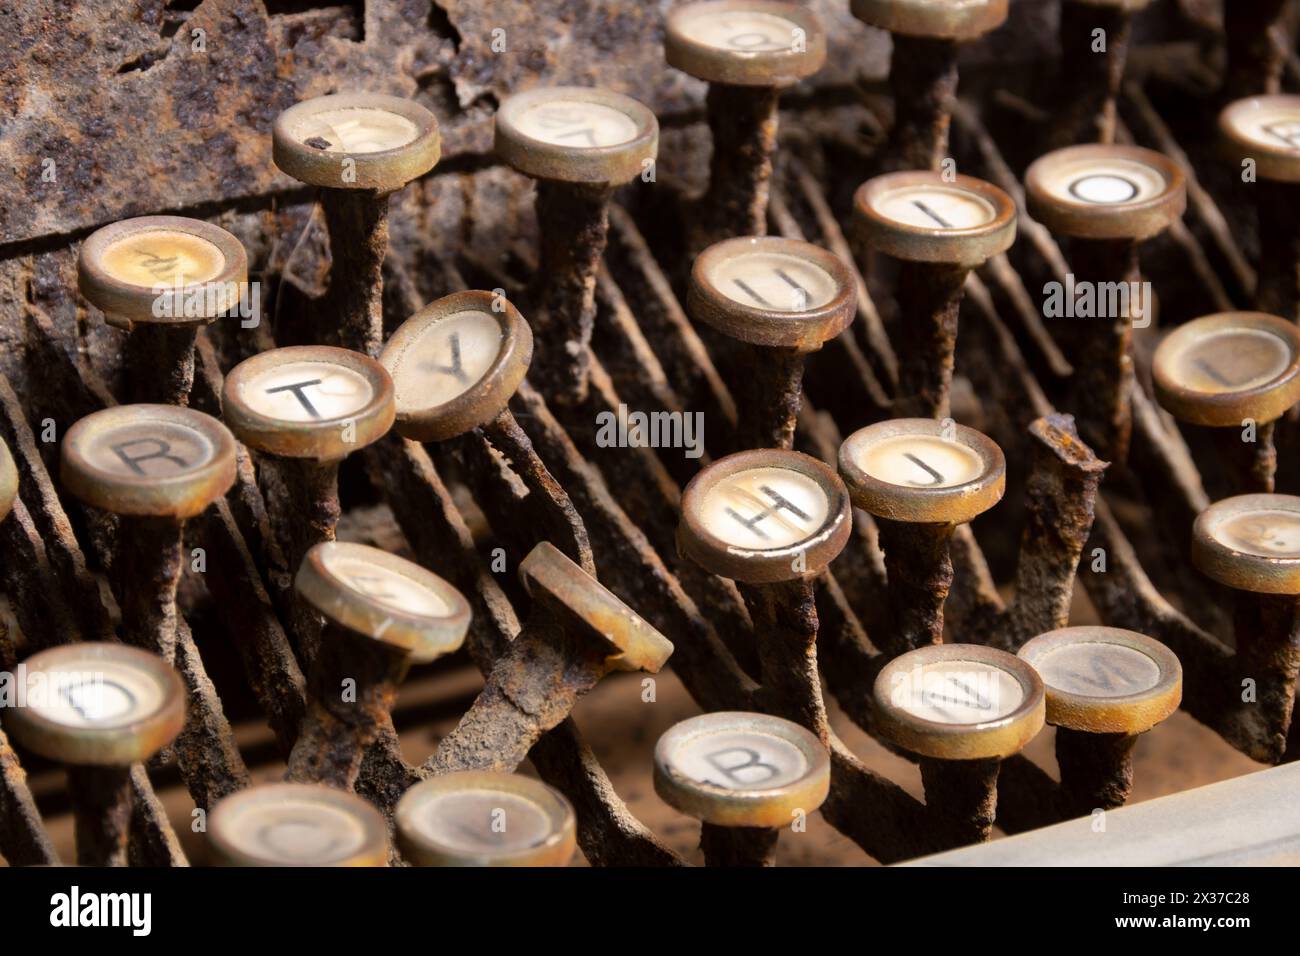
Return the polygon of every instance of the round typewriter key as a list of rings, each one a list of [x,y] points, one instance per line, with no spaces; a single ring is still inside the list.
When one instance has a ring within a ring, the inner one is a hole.
[[[236,366],[225,379],[222,399],[225,418],[239,439],[257,453],[258,478],[269,500],[278,506],[269,509],[271,526],[290,567],[297,568],[310,548],[322,541],[333,540],[340,511],[337,486],[339,466],[344,457],[380,439],[393,424],[396,412],[393,382],[381,363],[357,351],[325,346],[278,348],[257,354]],[[291,616],[291,627],[306,658],[313,657],[319,619],[299,608]]]
[[[519,574],[534,603],[529,618],[507,650],[495,662],[482,692],[454,730],[441,743],[436,753],[423,764],[424,771],[438,774],[464,770],[514,771],[542,735],[565,719],[577,701],[612,670],[659,672],[673,651],[672,643],[551,543],[540,542],[520,565]],[[481,744],[488,737],[495,743],[490,749]]]
[[[445,440],[486,424],[507,411],[507,403],[525,377],[532,357],[533,337],[529,325],[512,304],[488,291],[463,291],[438,300],[404,322],[391,337],[379,359],[392,377],[396,400],[396,430],[405,437],[425,442]]]
[[[595,285],[608,233],[608,208],[615,188],[652,171],[658,148],[658,123],[651,109],[630,98],[604,90],[576,87],[549,87],[512,95],[503,102],[496,116],[494,145],[497,154],[513,168],[537,180],[536,210],[540,240],[539,261],[528,296],[540,347],[534,377],[552,404],[574,405],[586,399],[590,366],[590,343],[595,316]]]
[[[807,814],[820,807],[830,791],[830,761],[827,749],[814,734],[789,720],[758,713],[722,712],[706,714],[677,723],[659,738],[654,752],[654,781],[657,794],[677,810],[703,821],[702,843],[707,865],[771,865],[778,833],[800,813]]]
[[[254,786],[224,798],[214,806],[209,824],[209,839],[218,861],[225,866],[285,867],[384,867],[388,859],[387,827],[381,814],[373,806],[357,796],[320,784],[274,783]]]
[[[37,754],[67,765],[76,826],[78,862],[83,865],[126,866],[131,807],[130,764],[145,761],[172,742],[185,722],[185,689],[174,669],[153,653],[115,644],[85,643],[61,646],[35,654],[22,664],[24,698],[7,712],[6,727],[20,744]]]
[[[991,184],[961,174],[952,179],[935,172],[913,171],[881,175],[863,184],[855,194],[855,213],[867,245],[902,262],[898,283],[901,335],[899,387],[894,410],[898,416],[924,415],[944,418],[949,412],[949,395],[956,350],[958,318],[965,283],[970,270],[1010,248],[1016,236],[1016,209],[1010,196]]]
[[[1161,405],[1178,419],[1191,424],[1213,427],[1237,492],[1271,492],[1277,467],[1272,424],[1300,399],[1300,332],[1293,323],[1264,313],[1237,312],[1211,315],[1185,323],[1167,335],[1154,354],[1152,368],[1156,396]],[[1248,421],[1257,424],[1250,442],[1242,441],[1242,429]]]
[[[1044,685],[1034,669],[1013,654],[980,645],[947,644],[919,648],[894,658],[877,674],[873,694],[878,728],[886,740],[918,756],[936,843],[949,846],[988,840],[995,817],[998,769],[1001,759],[1019,752],[1042,728],[1045,718]]]
[[[705,193],[692,203],[688,215],[688,256],[726,237],[765,234],[767,199],[778,126],[778,99],[782,89],[819,71],[826,59],[826,38],[820,19],[802,4],[764,0],[714,0],[678,6],[668,14],[664,49],[668,64],[710,84],[706,104],[713,145],[709,183]]]
[[[1182,668],[1176,656],[1163,644],[1139,633],[1108,627],[1067,627],[1039,635],[1022,646],[1018,655],[1037,671],[1045,685],[1047,722],[1057,726],[1056,750],[1061,776],[1061,793],[1070,812],[1080,815],[1125,804],[1133,781],[1132,752],[1138,737],[1178,709],[1182,693]]]
[[[958,78],[957,58],[958,44],[978,37],[999,27],[1008,15],[1008,0],[964,0],[956,3],[931,0],[853,0],[849,8],[858,19],[894,34],[889,83],[893,92],[895,117],[890,139],[888,165],[892,169],[937,169],[948,152],[948,131]]]
[[[737,581],[753,622],[761,679],[768,698],[766,708],[814,729],[826,727],[819,687],[806,678],[808,663],[815,662],[818,625],[814,581],[843,549],[851,533],[852,520],[848,495],[837,475],[822,462],[800,453],[786,450],[753,450],[724,457],[700,472],[683,491],[677,537],[679,552],[707,571]]]
[[[217,419],[187,408],[170,405],[124,405],[101,410],[77,421],[66,433],[61,450],[61,480],[66,489],[89,506],[122,516],[110,578],[121,609],[124,632],[130,641],[172,660],[176,637],[175,595],[182,564],[183,520],[199,514],[232,487],[236,476],[236,440]]]
[[[369,190],[382,193],[394,192],[433,169],[440,157],[440,131],[435,116],[415,101],[385,95],[358,93],[341,93],[314,98],[296,104],[278,115],[272,129],[273,160],[278,168],[301,183],[336,189]]]
[[[409,561],[366,545],[333,541],[316,544],[304,557],[295,579],[295,590],[310,606],[329,620],[308,675],[309,703],[301,734],[288,760],[288,781],[326,783],[345,790],[354,786],[366,749],[379,737],[410,663],[427,663],[459,649],[472,617],[466,598],[440,577]],[[350,680],[355,693],[350,699],[339,691]]]
[[[330,241],[331,269],[323,310],[335,323],[325,331],[325,342],[376,356],[383,340],[382,299],[382,267],[388,244],[389,195],[432,170],[440,158],[440,135],[435,115],[413,101],[377,94],[343,93],[319,97],[296,104],[278,115],[272,130],[273,160],[279,169],[301,182],[318,187]]]
[[[1252,494],[1228,498],[1215,503],[1199,514],[1193,526],[1192,561],[1201,571],[1228,587],[1249,592],[1291,595],[1300,595],[1300,498],[1288,495]]]
[[[1176,711],[1181,700],[1182,672],[1178,659],[1165,645],[1145,635],[1117,628],[1090,626],[1064,628],[1036,636],[1020,648],[1018,656],[1030,664],[1041,677],[1046,691],[1046,722],[1066,729],[1094,734],[1141,734]]]
[[[893,654],[942,641],[944,604],[953,578],[949,546],[955,526],[972,520],[999,502],[1005,490],[1005,459],[998,445],[979,432],[951,422],[928,419],[895,419],[866,427],[849,436],[839,448],[839,470],[855,506],[875,516],[885,558],[892,625],[887,633],[874,637],[882,648]]]
[[[1177,165],[1159,153],[1136,147],[1093,144],[1062,149],[1038,158],[1024,175],[1029,213],[1057,234],[1072,237],[1068,254],[1074,278],[1069,295],[1076,289],[1117,290],[1113,295],[1098,293],[1095,320],[1069,323],[1063,328],[1075,370],[1070,386],[1069,406],[1078,419],[1080,436],[1104,459],[1121,462],[1127,457],[1131,428],[1131,389],[1134,376],[1130,342],[1134,324],[1150,325],[1153,301],[1139,270],[1138,244],[1164,230],[1182,215],[1186,202],[1185,176]]]
[[[19,484],[19,477],[16,465],[7,444],[0,439],[0,522],[9,515],[18,496]]]
[[[1062,55],[1058,93],[1050,123],[1049,148],[1058,148],[1081,142],[1113,143],[1115,137],[1116,101],[1123,78],[1129,49],[1134,14],[1148,5],[1151,0],[1062,0],[1060,16],[1059,36]],[[1097,36],[1105,37],[1104,48],[1098,49]]]
[[[1285,753],[1292,717],[1298,664],[1292,637],[1300,601],[1300,497],[1275,494],[1246,494],[1217,501],[1199,514],[1192,526],[1191,562],[1205,575],[1237,591],[1232,624],[1236,640],[1235,675],[1229,675],[1229,686],[1254,686],[1256,694],[1247,710],[1256,727],[1251,753],[1258,760],[1277,763]]]
[[[1300,183],[1300,96],[1279,94],[1245,98],[1229,104],[1219,116],[1220,137],[1227,160],[1241,173],[1248,163],[1258,181],[1251,181],[1249,188],[1255,200],[1260,251],[1255,303],[1260,310],[1300,320],[1300,280],[1297,276],[1297,237],[1300,233],[1293,214]]]
[[[440,775],[413,786],[399,801],[394,815],[402,855],[417,866],[478,866],[567,867],[576,849],[576,821],[573,807],[561,793],[540,781],[511,773],[464,771]]]
[[[106,320],[129,331],[125,362],[133,400],[186,405],[194,373],[193,351],[197,327],[235,309],[243,301],[247,287],[247,255],[241,243],[227,231],[202,220],[170,216],[149,216],[120,221],[97,230],[82,244],[78,258],[78,285],[83,296],[105,314]]]
[[[752,370],[741,384],[739,440],[745,446],[791,447],[801,392],[804,356],[847,328],[856,313],[856,289],[848,268],[837,256],[811,243],[781,238],[740,237],[713,244],[694,260],[686,305],[691,317],[756,350],[748,367]]]
[[[818,575],[842,550],[851,532],[849,500],[842,481],[825,464],[801,453],[782,450],[757,450],[732,454],[710,465],[688,484],[682,496],[678,541],[680,550],[707,570],[735,580],[757,584],[789,581]]]

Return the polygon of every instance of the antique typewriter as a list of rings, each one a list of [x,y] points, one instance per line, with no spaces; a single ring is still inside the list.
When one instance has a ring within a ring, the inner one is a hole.
[[[827,0],[372,2],[32,0],[3,11],[0,156],[11,186],[0,216],[0,570],[0,856],[8,865],[667,866],[1294,863],[1300,858],[1295,687],[1300,661],[1300,113],[1297,5],[1281,0]]]

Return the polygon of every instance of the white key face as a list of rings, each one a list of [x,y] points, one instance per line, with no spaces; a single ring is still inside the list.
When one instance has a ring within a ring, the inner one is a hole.
[[[206,435],[183,424],[158,420],[154,421],[136,421],[122,426],[98,431],[81,447],[85,458],[92,467],[115,477],[138,478],[178,478],[194,472],[211,463],[215,454],[214,446]]]
[[[465,854],[513,853],[540,846],[552,835],[551,820],[540,806],[519,794],[487,789],[469,789],[464,791],[441,793],[422,803],[418,813],[409,817],[409,825],[423,838],[433,844]]]
[[[419,129],[411,120],[386,110],[364,107],[329,109],[304,116],[291,126],[290,133],[295,139],[312,148],[325,152],[348,154],[373,153],[402,147],[414,141],[419,135]]]
[[[358,819],[337,807],[278,794],[275,800],[246,807],[231,823],[226,839],[244,855],[279,861],[286,865],[331,865],[352,857],[364,847],[367,832]]]
[[[72,728],[109,729],[124,726],[151,716],[162,708],[165,696],[164,689],[150,674],[116,661],[87,658],[84,662],[64,661],[57,668],[28,674],[27,689],[27,705],[47,720]]]
[[[599,103],[576,100],[558,99],[530,106],[515,119],[518,130],[528,137],[549,144],[579,149],[602,148],[620,145],[634,140],[638,133],[637,124],[620,110]]]
[[[394,381],[396,402],[399,413],[436,408],[464,393],[481,380],[500,353],[503,337],[498,319],[488,312],[467,310],[427,324],[405,347],[390,370]]]
[[[976,228],[989,224],[996,218],[996,211],[991,202],[976,194],[960,188],[924,185],[894,190],[876,198],[872,206],[879,215],[893,221],[920,228],[935,230],[954,230]]]
[[[787,18],[768,13],[755,11],[712,11],[691,17],[683,22],[684,35],[698,43],[715,48],[743,53],[762,52],[775,52],[794,49],[797,38],[804,33],[797,23]]]
[[[1057,646],[1035,660],[1033,665],[1048,688],[1082,696],[1101,698],[1123,698],[1144,692],[1157,686],[1161,676],[1159,666],[1149,656],[1134,648],[1107,642],[1080,642]]]
[[[872,478],[894,485],[921,488],[942,488],[951,487],[979,479],[985,472],[984,462],[974,450],[963,444],[937,436],[917,435],[899,435],[877,442],[862,451],[857,465]]]
[[[1171,376],[1185,387],[1199,392],[1219,394],[1251,390],[1276,379],[1286,371],[1293,358],[1290,348],[1283,339],[1265,330],[1244,328],[1226,330],[1198,338],[1176,354],[1170,367]]]
[[[347,419],[364,409],[373,399],[374,389],[366,378],[350,368],[325,362],[299,362],[278,365],[261,374],[252,376],[240,384],[239,397],[256,413],[278,421],[302,423]]]
[[[1088,159],[1064,166],[1054,172],[1052,178],[1046,183],[1047,191],[1061,200],[1092,205],[1121,206],[1145,201],[1158,196],[1167,191],[1168,183],[1160,171],[1143,163],[1127,159]]]
[[[1219,523],[1213,530],[1214,537],[1233,550],[1257,556],[1281,558],[1300,558],[1300,513],[1280,510],[1263,510],[1232,517]]]
[[[809,772],[810,766],[804,753],[792,743],[777,736],[746,730],[698,734],[683,740],[669,758],[668,769],[693,781],[733,791],[748,791],[773,789],[796,783]]]
[[[829,513],[829,503],[821,486],[807,475],[787,469],[773,467],[750,469],[721,480],[707,492],[702,501],[700,519],[704,528],[729,545],[748,550],[769,550],[787,548],[807,540],[822,530]]]
[[[746,306],[773,311],[797,313],[811,311],[827,304],[838,293],[837,285],[830,274],[807,260],[783,253],[756,252],[734,256],[716,264],[707,278],[724,295]]]
[[[923,665],[895,674],[890,691],[890,701],[896,707],[914,716],[939,723],[953,725],[974,725],[996,720],[1013,713],[1025,699],[1021,683],[1009,672],[981,662],[953,660],[945,660]]]
[[[325,570],[337,579],[358,592],[397,612],[431,618],[447,617],[453,608],[442,596],[410,578],[391,569],[328,549],[322,558]]]
[[[1262,147],[1275,151],[1280,150],[1300,153],[1300,108],[1295,105],[1271,102],[1264,100],[1257,109],[1236,112],[1234,116],[1236,129],[1243,138],[1257,143]]]
[[[121,282],[145,288],[197,284],[209,281],[219,275],[225,267],[225,258],[218,246],[206,239],[184,232],[168,230],[151,230],[121,238],[109,244],[102,253],[101,266],[108,275]]]

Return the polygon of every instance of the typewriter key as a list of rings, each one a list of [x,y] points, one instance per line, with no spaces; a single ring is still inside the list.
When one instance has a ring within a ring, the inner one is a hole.
[[[1138,243],[1159,234],[1182,215],[1186,202],[1185,176],[1177,164],[1157,152],[1137,147],[1092,144],[1058,150],[1037,159],[1024,174],[1029,214],[1056,234],[1072,237],[1069,255],[1075,282],[1065,290],[1072,299],[1078,290],[1093,288],[1095,319],[1072,320],[1076,370],[1071,386],[1071,406],[1079,421],[1081,435],[1103,459],[1124,461],[1131,432],[1131,392],[1133,369],[1130,345],[1132,323],[1150,324],[1153,304],[1139,273]],[[1107,296],[1106,289],[1119,290]]]
[[[1300,185],[1300,95],[1268,95],[1237,100],[1223,109],[1218,122],[1224,154],[1241,176],[1247,162],[1251,163],[1256,179],[1249,187],[1255,198],[1260,248],[1255,303],[1260,310],[1300,321],[1300,278],[1296,264],[1300,259],[1300,231],[1293,214]]]
[[[378,359],[393,378],[396,407],[396,430],[405,438],[426,442],[443,441],[488,424],[502,414],[509,414],[507,404],[527,374],[534,346],[530,326],[510,302],[488,291],[462,291],[440,299],[408,318],[393,334]]]
[[[830,763],[828,750],[814,734],[789,720],[758,713],[716,712],[678,722],[658,739],[654,754],[655,792],[672,807],[702,821],[701,845],[708,866],[771,866],[779,832],[801,814],[812,814],[829,795]]]
[[[589,347],[595,314],[595,283],[608,232],[608,207],[614,188],[652,172],[658,146],[658,123],[651,109],[631,98],[603,90],[577,87],[551,87],[515,94],[503,102],[496,116],[494,145],[498,155],[518,171],[537,180],[536,212],[540,233],[539,265],[530,294],[533,319],[546,350],[539,352],[537,374],[546,395],[562,404],[582,401],[587,393],[590,362]]]
[[[705,323],[755,351],[742,381],[736,384],[741,415],[738,436],[741,447],[791,448],[800,402],[804,357],[848,327],[856,314],[856,288],[847,266],[837,256],[811,243],[775,237],[744,237],[715,243],[693,261],[686,307],[694,320]]]
[[[1201,317],[1179,326],[1166,336],[1154,354],[1152,368],[1156,398],[1165,409],[1183,422],[1214,428],[1238,492],[1272,492],[1277,459],[1273,439],[1274,422],[1300,399],[1300,331],[1293,323],[1264,313],[1234,312]],[[1257,425],[1248,442],[1242,436],[1247,422]]]
[[[893,33],[893,50],[890,73],[895,115],[890,144],[891,169],[936,169],[947,155],[949,122],[958,84],[957,51],[960,42],[972,40],[999,27],[1006,20],[1009,0],[966,0],[956,3],[927,0],[852,0],[851,11],[859,20]]]
[[[300,736],[289,758],[286,780],[323,783],[349,790],[356,780],[366,748],[377,739],[392,708],[398,688],[411,663],[427,663],[460,648],[472,617],[467,601],[454,587],[421,566],[378,549],[355,543],[330,541],[315,545],[305,556],[294,580],[297,593],[329,622],[308,675],[309,705]],[[350,680],[353,695],[343,694]]]
[[[535,604],[531,616],[504,654],[497,659],[477,700],[421,769],[436,774],[462,770],[514,771],[540,737],[566,718],[579,697],[591,690],[610,670],[659,672],[673,651],[673,644],[595,579],[548,542],[540,542],[520,564],[519,575]]]
[[[388,862],[388,830],[382,815],[362,798],[327,786],[297,783],[272,783],[257,785],[226,797],[214,805],[209,822],[209,839],[218,863],[228,866],[281,867],[385,867]]]
[[[997,770],[1002,759],[1018,752],[1044,727],[1045,711],[1043,683],[1034,669],[1013,654],[980,645],[946,644],[919,648],[892,659],[877,675],[873,693],[878,726],[886,740],[919,756],[928,807],[934,815],[939,843],[952,845],[987,840],[995,817]]]
[[[238,307],[246,290],[248,262],[242,243],[227,231],[202,220],[169,216],[150,216],[120,221],[97,230],[82,244],[78,259],[78,283],[81,294],[105,314],[106,320],[129,331],[124,363],[132,401],[186,405],[194,374],[194,343],[199,327]]]
[[[820,733],[825,731],[825,713],[815,676],[818,623],[813,580],[841,553],[851,534],[851,513],[848,495],[837,475],[822,462],[800,453],[784,450],[753,450],[724,457],[699,473],[683,490],[677,537],[679,551],[709,572],[737,581],[754,623],[765,710],[774,711]]]
[[[1017,653],[1037,671],[1045,687],[1047,722],[1057,727],[1056,752],[1061,774],[1061,792],[1073,813],[1083,815],[1097,808],[1110,809],[1126,803],[1134,779],[1131,756],[1138,737],[1178,709],[1182,694],[1182,668],[1176,656],[1160,642],[1135,632],[1109,627],[1066,627],[1031,638]]]
[[[1062,83],[1049,139],[1051,149],[1081,142],[1113,143],[1115,137],[1116,101],[1123,78],[1129,49],[1133,15],[1148,5],[1151,0],[1062,0],[1059,34],[1062,53],[1061,68]],[[1104,48],[1097,50],[1098,30],[1105,39]]]
[[[175,596],[182,565],[183,520],[198,515],[230,489],[236,478],[236,442],[224,425],[206,414],[174,405],[123,405],[98,411],[77,421],[65,435],[61,451],[61,477],[64,487],[87,505],[121,516],[111,577],[114,590],[121,608],[124,633],[130,642],[154,651],[170,662],[174,656],[176,636]]]
[[[573,806],[559,791],[535,779],[511,773],[462,771],[431,778],[410,788],[397,804],[394,817],[402,856],[416,866],[489,867],[567,867],[576,849],[576,820]]]
[[[332,540],[340,511],[337,493],[338,468],[343,457],[380,439],[394,423],[395,407],[393,382],[382,365],[359,352],[328,346],[275,348],[255,355],[236,366],[225,379],[222,399],[224,417],[237,437],[258,455],[259,478],[272,498],[278,489],[284,506],[271,509],[272,524],[290,567],[297,568],[310,548],[322,541]],[[315,629],[306,618],[293,622],[308,659],[312,655]]]
[[[664,49],[668,64],[710,84],[706,104],[713,145],[709,187],[689,214],[694,235],[688,244],[693,252],[727,237],[765,234],[767,198],[778,125],[779,91],[819,71],[826,59],[826,37],[818,16],[800,4],[767,0],[711,0],[678,6],[668,14]]]
[[[186,692],[175,670],[153,653],[116,644],[84,643],[57,647],[39,653],[24,661],[26,700],[8,710],[5,725],[20,744],[38,755],[66,764],[76,823],[78,862],[83,865],[125,866],[132,805],[130,765],[146,761],[174,740],[185,722]]]
[[[1246,709],[1251,718],[1260,722],[1263,747],[1256,760],[1279,760],[1284,752],[1293,711],[1298,662],[1295,654],[1293,634],[1300,597],[1300,497],[1272,494],[1246,494],[1217,501],[1199,514],[1193,525],[1191,555],[1193,564],[1210,578],[1238,591],[1234,612],[1237,678],[1230,682],[1234,695],[1248,678],[1258,701]]]
[[[272,130],[273,160],[280,170],[301,182],[321,188],[320,199],[329,232],[332,263],[326,305],[338,324],[328,341],[376,356],[382,342],[382,266],[387,247],[389,195],[432,170],[440,158],[440,135],[435,115],[411,100],[377,94],[343,93],[314,98],[294,105],[277,116]]]
[[[1009,195],[989,183],[963,175],[950,178],[935,172],[915,171],[881,175],[861,185],[855,196],[855,213],[867,245],[902,262],[898,283],[902,343],[895,414],[901,417],[918,416],[947,417],[955,353],[958,317],[968,272],[1011,247],[1016,235],[1016,208]]]
[[[18,497],[19,483],[19,477],[16,465],[7,445],[4,441],[0,439],[0,521],[7,517]]]
[[[980,432],[947,420],[896,419],[865,427],[848,437],[839,449],[839,470],[854,504],[876,517],[884,553],[893,626],[890,633],[877,639],[892,654],[942,641],[943,609],[953,575],[948,546],[955,526],[970,521],[999,502],[1005,490],[1006,461],[999,446]]]

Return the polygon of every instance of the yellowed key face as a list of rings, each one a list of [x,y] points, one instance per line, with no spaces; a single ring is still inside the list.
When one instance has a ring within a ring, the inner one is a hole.
[[[722,294],[747,307],[794,313],[813,310],[827,304],[839,290],[831,275],[806,259],[780,253],[754,252],[721,259],[709,273],[708,279]]]
[[[158,420],[134,422],[130,424],[97,431],[80,451],[91,467],[113,476],[141,478],[145,477],[176,478],[195,472],[212,462],[216,450],[207,436],[183,424]]]
[[[272,419],[289,422],[314,422],[348,418],[365,408],[374,398],[374,389],[367,379],[352,369],[329,363],[302,362],[277,365],[259,375],[251,376],[240,384],[239,396],[253,411]]]
[[[1263,510],[1234,516],[1218,524],[1214,530],[1214,535],[1230,548],[1258,556],[1294,558],[1300,557],[1300,513],[1280,510]]]
[[[1118,206],[1139,203],[1162,194],[1169,186],[1162,172],[1153,167],[1131,159],[1095,157],[1065,164],[1054,171],[1044,184],[1047,192],[1058,199],[1095,205]]]
[[[428,324],[404,349],[390,370],[394,381],[399,414],[440,406],[461,395],[481,380],[499,354],[503,339],[501,327],[496,317],[484,311],[468,310],[455,313],[437,322]]]
[[[829,513],[829,505],[825,492],[812,478],[792,470],[781,468],[757,468],[732,475],[720,481],[705,495],[700,508],[700,522],[711,534],[735,547],[750,550],[764,550],[790,547],[808,539],[822,530]]]
[[[121,282],[148,288],[159,286],[191,285],[206,282],[219,275],[225,267],[225,257],[214,243],[189,233],[169,230],[156,230],[129,235],[108,245],[103,253],[101,264],[106,274]]]
[[[804,32],[793,20],[766,12],[737,10],[708,12],[686,18],[683,22],[683,32],[690,39],[713,48],[741,52],[773,52],[792,49]]]
[[[413,580],[391,569],[367,562],[335,550],[326,551],[323,562],[327,571],[336,577],[345,585],[397,612],[430,617],[440,617],[451,613],[452,608],[443,597]]]
[[[1202,337],[1177,354],[1168,375],[1190,389],[1205,393],[1223,393],[1249,390],[1273,381],[1287,369],[1293,359],[1289,345],[1277,336],[1261,329],[1238,329],[1223,331]]]
[[[355,107],[325,110],[304,116],[293,125],[290,132],[298,141],[323,152],[359,154],[372,153],[398,148],[414,141],[419,135],[419,130],[415,123],[403,116],[382,109]]]
[[[470,854],[514,852],[542,845],[552,834],[551,822],[547,814],[532,801],[521,795],[488,789],[472,789],[438,794],[422,805],[418,813],[406,818],[415,834],[429,841],[458,852]]]
[[[803,752],[791,742],[775,736],[747,731],[721,733],[700,734],[685,740],[668,756],[668,765],[671,770],[693,781],[729,790],[740,791],[770,789],[785,786],[803,777],[811,767]]]
[[[27,703],[40,717],[70,728],[108,729],[126,726],[151,716],[159,711],[165,699],[164,688],[149,674],[119,662],[98,658],[81,660],[69,659],[62,662],[59,668],[40,672],[40,695],[29,695]]]
[[[860,456],[860,467],[869,475],[879,480],[904,487],[931,488],[951,487],[977,479],[984,474],[985,464],[975,451],[959,443],[935,436],[919,435],[903,435],[882,440],[864,449]]]
[[[886,192],[874,199],[873,206],[880,215],[894,221],[924,229],[947,230],[971,229],[990,224],[996,217],[997,213],[992,204],[983,197],[963,189],[933,185],[923,185],[902,188]]]
[[[578,149],[605,148],[629,142],[637,137],[638,129],[632,119],[619,110],[599,103],[556,99],[531,106],[516,118],[517,129],[525,135],[541,142]]]
[[[1079,642],[1060,646],[1035,659],[1033,665],[1050,689],[1089,697],[1106,698],[1128,697],[1152,689],[1161,681],[1161,671],[1156,662],[1139,650],[1113,643]]]
[[[1258,98],[1256,108],[1233,113],[1232,126],[1237,136],[1249,142],[1254,142],[1265,148],[1300,153],[1300,104],[1292,98],[1272,97]]]
[[[999,668],[977,661],[944,660],[929,663],[895,674],[889,691],[891,705],[913,716],[939,723],[953,725],[973,725],[997,720],[1012,713],[1024,701],[1024,691],[1019,681],[1011,674]]]
[[[244,854],[295,866],[328,866],[347,859],[360,851],[366,842],[367,832],[358,820],[338,807],[278,794],[274,800],[250,807],[233,819],[224,834],[226,840]]]

